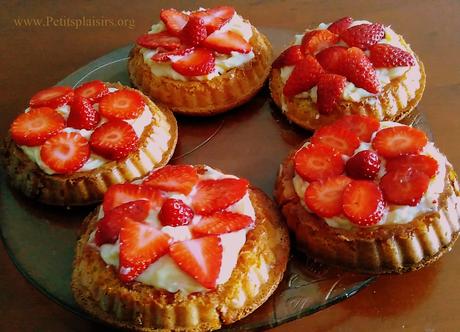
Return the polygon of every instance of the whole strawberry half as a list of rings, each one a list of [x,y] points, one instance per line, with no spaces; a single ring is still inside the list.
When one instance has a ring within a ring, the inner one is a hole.
[[[71,105],[71,109],[67,121],[67,126],[72,127],[78,129],[83,129],[90,130],[95,128],[100,120],[100,116],[98,111],[96,110],[88,99],[76,94]]]
[[[373,23],[375,24],[362,24],[351,27],[341,33],[340,37],[351,47],[356,47],[365,50],[378,42],[385,37],[385,31],[382,24]]]
[[[323,74],[320,78],[317,85],[317,105],[319,113],[324,114],[328,114],[333,112],[338,109],[338,105],[342,99],[342,95],[347,81],[345,77],[340,75],[332,74]]]
[[[297,64],[304,56],[300,45],[295,45],[290,47],[283,51],[273,63],[271,68],[280,68],[286,66],[291,66]]]
[[[287,97],[292,97],[302,92],[307,91],[317,84],[321,75],[324,71],[318,61],[311,55],[307,55],[296,64],[283,89],[283,94]]]
[[[328,28],[328,30],[336,34],[340,34],[349,28],[352,23],[353,23],[353,19],[350,17],[344,17],[332,23]]]
[[[375,44],[370,49],[370,54],[369,58],[375,68],[388,68],[404,66],[414,66],[416,63],[414,56],[408,52],[397,47],[391,45],[385,44]]]
[[[381,90],[381,86],[376,73],[375,69],[370,61],[362,50],[356,47],[352,47],[347,49],[347,53],[343,60],[342,68],[341,70],[343,74],[348,80],[356,85],[356,86],[364,89],[371,93],[379,93]]]
[[[333,46],[328,48],[327,48],[320,52],[316,56],[317,60],[326,71],[337,74],[342,74],[342,64],[347,53],[347,49],[342,46]]]

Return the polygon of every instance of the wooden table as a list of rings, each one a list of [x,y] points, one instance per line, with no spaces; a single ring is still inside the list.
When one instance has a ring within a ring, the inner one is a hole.
[[[194,8],[199,5],[177,1],[105,1],[94,3],[80,1],[75,3],[62,2],[4,3],[0,13],[1,59],[2,133],[6,130],[15,115],[22,110],[28,99],[35,91],[53,84],[91,60],[119,47],[129,44],[155,21],[161,7]],[[412,1],[354,1],[324,0],[320,1],[233,1],[232,5],[256,26],[301,31],[307,26],[330,21],[346,15],[392,25],[396,31],[402,34],[425,63],[428,79],[426,91],[419,107],[427,116],[439,148],[445,152],[454,165],[460,165],[460,151],[457,147],[457,133],[460,129],[460,120],[457,113],[460,107],[460,37],[460,1],[433,1],[426,0]],[[313,315],[278,327],[274,331],[390,331],[398,330],[421,331],[456,331],[460,330],[458,272],[460,268],[460,251],[458,247],[438,262],[421,271],[398,276],[382,276],[373,284],[352,298]],[[101,330],[99,326],[79,318],[46,298],[24,279],[15,268],[1,243],[0,248],[0,331],[84,331]],[[66,18],[114,18],[116,26],[88,27],[75,28]],[[38,18],[50,21],[50,26],[23,26],[19,26],[19,19]],[[214,1],[199,1],[200,6],[216,5]]]

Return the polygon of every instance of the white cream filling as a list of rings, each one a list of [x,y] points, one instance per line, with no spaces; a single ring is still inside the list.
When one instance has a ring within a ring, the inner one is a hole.
[[[193,80],[210,80],[230,70],[230,69],[238,67],[252,60],[255,56],[252,50],[246,54],[235,52],[233,52],[229,55],[216,53],[214,70],[210,73],[206,75],[189,77],[183,75],[175,71],[172,67],[170,62],[156,62],[151,59],[158,51],[145,48],[141,48],[141,54],[143,55],[144,61],[150,67],[153,74],[159,77],[167,77],[181,81],[187,81],[193,78]],[[235,13],[230,21],[222,27],[219,31],[231,31],[241,35],[248,43],[253,35],[251,24]],[[150,31],[147,33],[158,33],[167,29],[162,21],[152,26]],[[182,56],[172,57],[172,61],[177,61],[184,57]]]
[[[390,204],[381,220],[376,226],[382,225],[403,224],[409,223],[418,216],[426,213],[438,211],[439,207],[439,196],[444,190],[447,167],[450,164],[442,153],[436,148],[432,142],[428,142],[420,154],[430,156],[438,162],[438,172],[431,180],[428,188],[421,200],[416,206],[403,206]],[[304,201],[304,194],[310,182],[304,180],[296,171],[293,180],[293,185],[303,207],[310,212]],[[356,226],[344,215],[343,214],[330,218],[322,218],[327,222],[329,226],[339,228],[350,229]],[[355,154],[363,150],[373,150],[371,143],[361,142],[360,146],[353,152]],[[386,172],[385,165],[385,161],[381,159],[381,167],[375,181],[378,181],[383,177]],[[399,126],[402,124],[389,121],[381,122],[380,130],[390,127]],[[348,157],[344,156],[344,161],[348,160]],[[304,146],[310,144],[308,141]]]
[[[160,289],[164,289],[172,293],[179,291],[185,294],[207,291],[208,290],[179,268],[179,267],[170,256],[166,254],[148,267],[145,271],[138,276],[135,280]],[[220,235],[221,242],[223,251],[222,256],[222,262],[217,283],[219,285],[228,281],[237,263],[240,251],[246,240],[246,235],[249,229],[242,229],[242,230],[230,233]],[[189,226],[180,226],[176,227],[168,226],[162,226],[158,218],[158,211],[152,211],[146,221],[153,226],[160,229],[172,237],[174,241],[184,241],[192,238]],[[119,242],[112,244],[105,244],[100,247],[100,253],[102,258],[106,264],[114,266],[118,268],[119,264]],[[249,197],[248,192],[243,198],[225,210],[250,216],[255,221],[255,212]],[[236,178],[235,176],[223,174],[215,170],[210,167],[206,166],[206,173],[200,176],[200,180],[211,179]],[[179,199],[183,200],[187,205],[191,205],[191,197],[195,191],[195,189],[187,196],[177,193],[167,193],[167,197]],[[196,224],[201,220],[201,216],[195,215],[191,224]],[[100,209],[99,218],[102,218],[103,214],[102,209]],[[94,231],[90,239],[94,238]]]

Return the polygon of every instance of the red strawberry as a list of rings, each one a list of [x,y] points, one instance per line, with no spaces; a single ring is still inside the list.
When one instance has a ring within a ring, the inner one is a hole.
[[[311,144],[298,150],[295,155],[294,162],[296,172],[304,179],[310,182],[342,174],[344,170],[344,163],[340,154],[328,146]]]
[[[119,235],[121,227],[125,220],[130,220],[140,222],[145,220],[149,214],[150,204],[147,200],[137,200],[135,201],[131,201],[120,205],[106,212],[103,218],[98,222],[95,237],[95,241],[96,245],[100,246],[106,243],[115,243]]]
[[[181,200],[168,198],[164,203],[158,215],[159,220],[163,226],[181,226],[190,224],[193,218],[194,214],[192,209],[188,206]]]
[[[147,33],[140,36],[136,41],[139,46],[150,49],[155,49],[159,47],[163,48],[167,50],[173,50],[178,48],[181,46],[181,42],[180,38],[172,35],[168,31],[163,31],[158,33]]]
[[[380,92],[381,88],[376,72],[372,64],[362,50],[356,47],[352,47],[347,49],[347,53],[343,61],[342,68],[342,72],[345,77],[351,82],[355,84],[356,86],[364,89],[371,93],[376,93]]]
[[[71,109],[67,121],[67,126],[72,127],[78,129],[83,129],[90,130],[96,127],[100,120],[100,116],[89,100],[79,95],[75,95],[74,99],[71,105]]]
[[[193,13],[192,16],[197,16],[203,19],[207,29],[208,35],[219,29],[228,22],[229,22],[235,13],[234,7],[226,6],[221,6],[203,11],[198,11]]]
[[[430,177],[423,172],[412,168],[403,168],[395,170],[386,173],[381,180],[380,185],[386,200],[390,203],[401,205],[415,206],[418,204],[425,193],[429,185]]]
[[[65,126],[65,120],[56,110],[46,107],[40,107],[42,108],[31,109],[29,112],[23,113],[14,120],[10,127],[10,133],[12,138],[18,145],[35,146],[41,145],[50,137],[62,130]]]
[[[380,122],[374,118],[362,115],[346,115],[334,123],[334,126],[342,126],[348,129],[353,132],[358,136],[360,140],[366,142],[370,142],[372,136],[374,132],[378,130],[380,126]]]
[[[119,262],[120,260],[119,274],[120,280],[124,282],[130,282],[136,279],[146,268],[168,252],[170,240],[169,236],[151,226],[129,220],[125,220],[120,231],[120,245]]]
[[[292,97],[302,92],[307,91],[318,83],[320,77],[324,70],[315,58],[311,55],[307,55],[304,59],[300,60],[295,66],[284,87],[283,90],[284,95],[288,97]]]
[[[328,48],[327,48],[317,54],[316,57],[318,61],[324,69],[330,72],[337,74],[341,74],[342,68],[343,59],[344,59],[347,53],[345,47],[339,46],[333,46]]]
[[[78,133],[74,132],[69,133],[65,132],[60,132],[46,141],[41,148],[40,152],[40,156],[43,162],[50,168],[57,173],[62,174],[67,174],[75,172],[82,167],[89,158],[90,154],[90,148],[87,139],[82,136]]]
[[[152,61],[161,62],[167,62],[172,61],[170,57],[175,56],[183,56],[193,51],[194,50],[193,46],[188,48],[184,47],[185,48],[180,48],[172,51],[162,52],[160,52],[152,56]]]
[[[229,54],[233,51],[240,53],[249,53],[252,48],[250,44],[240,35],[232,31],[226,31],[222,32],[217,30],[206,38],[203,45],[208,48],[213,50],[219,53]]]
[[[129,183],[122,184],[117,184],[110,186],[106,193],[104,197],[103,204],[103,209],[105,214],[116,207],[128,202],[140,200],[145,200],[149,202],[149,209],[152,208],[159,209],[163,202],[163,198],[161,192],[158,190],[149,186],[137,185]]]
[[[319,52],[327,48],[336,44],[339,40],[339,36],[332,32],[328,30],[314,30],[306,33],[302,38],[301,47],[304,54],[309,54],[314,55]]]
[[[337,176],[328,178],[323,181],[315,181],[310,184],[305,192],[304,200],[309,209],[313,211],[316,214],[322,217],[328,218],[336,216],[342,213],[342,195],[345,188],[352,180],[344,175]]]
[[[75,96],[78,96],[86,98],[92,103],[98,102],[103,96],[109,93],[109,91],[105,83],[99,80],[92,80],[94,81],[87,82],[75,89]]]
[[[111,93],[103,97],[100,101],[99,106],[99,110],[101,115],[109,119],[120,119],[124,120],[129,119],[134,119],[138,117],[143,112],[145,104],[143,98],[137,91],[128,89],[123,89]]]
[[[351,47],[357,47],[364,50],[375,44],[385,37],[385,31],[383,25],[375,23],[373,24],[363,24],[354,26],[348,29],[341,33],[340,37]]]
[[[66,86],[55,86],[40,91],[33,95],[31,99],[29,104],[31,108],[46,107],[55,108],[63,105],[68,103],[73,100],[74,93],[73,88]]]
[[[375,44],[370,49],[370,54],[369,59],[373,64],[375,68],[389,68],[403,66],[414,66],[416,62],[414,57],[408,52],[396,47],[386,44]]]
[[[389,172],[405,169],[415,169],[424,173],[430,178],[436,175],[438,171],[438,164],[436,160],[429,156],[423,155],[419,155],[412,154],[408,155],[405,155],[395,158],[388,160],[386,164],[386,171]]]
[[[301,46],[299,45],[295,45],[290,47],[283,51],[273,63],[272,66],[274,68],[280,68],[285,66],[289,66],[297,64],[304,56],[301,50]]]
[[[172,9],[162,9],[160,12],[160,17],[167,29],[170,34],[174,35],[178,35],[187,23],[189,19],[189,16],[175,9],[171,8]]]
[[[212,180],[204,180],[199,182],[196,188],[196,191],[192,198],[192,208],[197,214],[204,215],[208,215],[226,208],[240,200],[247,193],[249,182],[244,179],[224,178],[226,179]]]
[[[332,23],[328,28],[328,30],[336,34],[340,34],[349,28],[349,26],[353,23],[353,19],[350,17],[344,17]]]
[[[360,146],[360,142],[357,136],[352,132],[344,128],[337,127],[333,125],[329,125],[316,130],[310,141],[314,144],[322,144],[330,147],[341,154],[352,155],[355,150]]]
[[[248,216],[242,214],[225,211],[220,211],[208,216],[204,217],[196,224],[192,226],[192,230],[194,234],[198,236],[211,235],[216,235],[234,232],[238,231],[244,228],[250,227],[253,223],[253,219]]]
[[[192,15],[183,29],[181,33],[181,37],[183,41],[190,45],[197,46],[201,44],[206,38],[208,36],[206,28],[204,24],[204,20],[199,17]]]
[[[328,114],[334,112],[338,107],[339,102],[342,98],[342,94],[346,84],[346,78],[340,75],[332,74],[323,74],[320,78],[317,85],[317,106],[320,114]]]
[[[360,226],[371,226],[377,224],[383,216],[385,208],[385,204],[382,195],[382,193],[377,185],[373,181],[359,180],[353,180],[345,189],[343,195],[343,210],[345,214],[350,220],[351,222]]]
[[[143,180],[143,184],[152,186],[164,191],[177,192],[187,195],[190,193],[193,187],[198,182],[198,175],[196,169],[190,165],[167,165],[156,170]]]
[[[349,176],[355,179],[368,179],[373,180],[377,175],[380,169],[380,165],[381,163],[378,156],[374,151],[368,150],[364,150],[359,152],[352,157],[347,161],[346,167],[346,171]]]
[[[182,58],[172,64],[172,68],[179,73],[185,76],[196,76],[205,75],[210,73],[214,70],[215,66],[215,59],[214,55],[212,51],[204,48],[196,48],[195,50],[186,55]]]
[[[378,132],[374,138],[372,144],[373,148],[382,156],[386,158],[394,158],[402,155],[411,154],[418,154],[424,147],[428,141],[426,134],[422,130],[407,126],[396,126],[383,129]]]
[[[219,275],[222,261],[222,253],[223,251],[220,238],[217,236],[209,236],[175,243],[170,247],[170,256],[183,271],[185,272],[206,288],[210,289],[214,289]]]
[[[112,120],[107,122],[95,129],[90,138],[90,144],[93,151],[101,156],[110,160],[120,160],[128,156],[132,152],[138,150],[139,140],[134,130],[131,125],[121,120]]]

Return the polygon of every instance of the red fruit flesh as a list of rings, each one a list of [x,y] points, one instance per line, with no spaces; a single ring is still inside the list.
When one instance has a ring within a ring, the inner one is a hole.
[[[370,142],[372,136],[374,132],[378,130],[380,126],[380,122],[374,118],[362,115],[346,115],[335,122],[334,126],[344,127],[355,133],[361,141]]]
[[[138,92],[134,90],[128,89],[123,89],[111,93],[105,96],[100,100],[99,107],[99,111],[101,115],[109,119],[119,119],[123,120],[134,119],[140,116],[144,110],[145,103],[142,96]]]
[[[93,130],[96,127],[100,120],[100,116],[89,100],[76,94],[73,101],[71,105],[71,109],[67,121],[67,126],[79,129]]]
[[[301,47],[304,54],[309,54],[314,55],[319,52],[323,50],[336,44],[339,40],[339,36],[336,34],[328,30],[312,30],[314,31],[307,32],[302,39]]]
[[[286,97],[292,97],[302,92],[307,91],[318,83],[319,79],[321,75],[324,71],[318,61],[311,55],[307,55],[304,59],[301,60],[296,64],[283,89],[283,92]]]
[[[328,146],[320,145],[310,144],[307,146],[302,148],[296,152],[294,159],[295,170],[303,179],[310,182],[342,174],[344,170],[344,163],[340,154]]]
[[[172,226],[174,227],[187,225],[191,223],[194,215],[193,210],[188,206],[181,200],[169,198],[165,200],[165,201],[158,215],[159,220],[163,226]]]
[[[381,162],[378,156],[374,151],[368,150],[364,150],[359,152],[352,157],[347,161],[346,167],[346,171],[348,175],[352,178],[357,179],[366,179],[373,180],[377,175],[380,169]]]
[[[376,44],[370,48],[370,54],[369,58],[375,68],[390,68],[404,66],[414,66],[416,63],[415,58],[408,52],[397,47],[392,46],[387,44]]]
[[[376,72],[372,64],[362,50],[356,47],[352,47],[347,49],[347,53],[343,61],[342,68],[342,72],[345,77],[351,82],[355,84],[356,86],[364,89],[371,93],[379,93],[381,89],[380,83],[377,77]]]
[[[317,54],[316,58],[321,65],[326,71],[337,74],[342,74],[342,64],[347,53],[346,48],[341,46],[333,46],[328,48],[327,48]]]
[[[159,47],[168,50],[173,50],[178,48],[181,46],[181,42],[180,38],[173,35],[166,31],[164,31],[157,33],[149,33],[139,36],[136,42],[139,46],[150,49],[155,49]]]
[[[419,155],[411,154],[409,155],[405,155],[388,160],[385,167],[387,172],[390,172],[399,170],[410,169],[410,168],[415,169],[424,173],[430,178],[431,178],[437,174],[439,167],[437,161],[431,157],[426,155]]]
[[[322,74],[317,85],[317,104],[318,110],[320,114],[328,114],[333,112],[337,110],[339,104],[342,99],[342,94],[346,84],[346,78],[340,75],[332,74]]]
[[[332,148],[339,153],[348,155],[352,155],[355,150],[359,147],[360,143],[358,137],[352,132],[344,128],[333,126],[335,125],[328,125],[330,126],[325,126],[317,130],[311,138],[311,142],[314,144],[322,144],[328,146]]]
[[[53,86],[55,87],[48,88],[40,91],[33,95],[29,103],[31,108],[45,107],[56,108],[72,101],[74,94],[73,88],[66,86]]]
[[[104,197],[103,204],[103,209],[105,213],[116,207],[128,202],[140,200],[144,200],[149,202],[150,209],[152,208],[159,209],[163,203],[163,198],[160,191],[154,188],[148,186],[144,186],[127,183],[123,184],[117,184],[110,186],[106,193]]]
[[[232,51],[247,54],[252,50],[252,46],[240,35],[232,31],[226,31],[222,32],[220,31],[216,31],[207,37],[204,41],[203,45],[208,48],[213,50],[219,53],[226,54],[231,54]]]
[[[151,186],[164,191],[177,192],[187,195],[190,193],[193,187],[198,181],[198,175],[196,169],[190,165],[168,165],[156,170],[143,180],[143,184]]]
[[[172,68],[177,72],[185,76],[197,76],[206,75],[210,73],[214,70],[215,66],[215,58],[213,52],[207,49],[203,48],[196,48],[191,52],[172,64]]]
[[[225,211],[220,211],[208,216],[203,217],[197,224],[193,225],[192,230],[195,236],[199,236],[212,235],[216,235],[228,233],[235,232],[248,227],[252,226],[253,222],[252,218],[242,214]]]
[[[199,17],[191,15],[187,23],[184,27],[181,33],[181,38],[183,42],[189,45],[196,46],[200,45],[208,36],[206,28],[204,22],[204,20]]]
[[[385,31],[383,25],[375,23],[373,24],[363,24],[354,26],[342,32],[340,36],[350,47],[357,47],[363,50],[367,49],[378,42],[385,37]]]
[[[344,17],[332,23],[328,28],[328,30],[336,34],[340,34],[349,28],[349,26],[353,23],[353,19],[350,17]]]
[[[374,138],[372,144],[373,148],[382,156],[386,158],[394,158],[402,155],[413,154],[418,154],[424,147],[428,141],[426,134],[422,130],[407,126],[396,126],[383,129],[378,132]]]
[[[109,91],[105,83],[99,80],[95,80],[93,81],[87,82],[75,89],[75,96],[79,96],[87,99],[92,103],[98,102],[103,96],[109,93]]]
[[[192,14],[193,16],[197,16],[204,20],[204,23],[206,27],[208,34],[210,34],[219,29],[228,22],[229,22],[235,13],[235,8],[228,6],[219,6],[214,8],[208,9],[204,11],[197,11]]]
[[[167,29],[170,34],[178,36],[182,30],[189,20],[189,16],[175,9],[172,8],[168,9],[162,9],[160,12],[160,17]]]
[[[380,185],[386,200],[390,203],[401,205],[415,206],[418,204],[425,193],[429,185],[430,177],[421,171],[410,168],[400,169],[387,172],[381,180]]]
[[[295,45],[290,47],[283,51],[273,63],[271,68],[280,68],[286,66],[291,66],[297,64],[304,56],[301,50],[301,46],[299,45]]]

